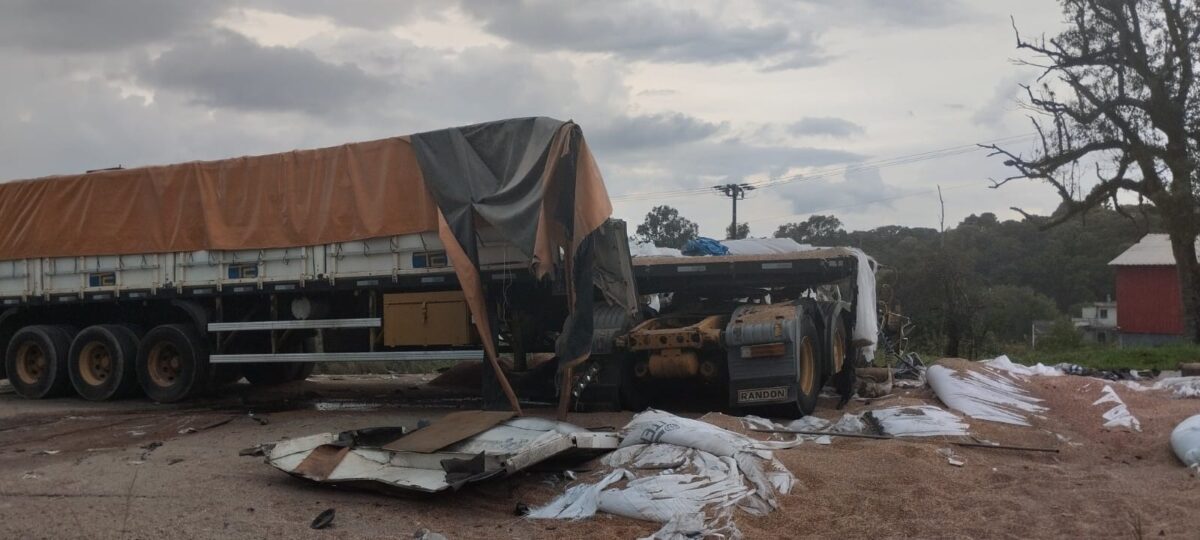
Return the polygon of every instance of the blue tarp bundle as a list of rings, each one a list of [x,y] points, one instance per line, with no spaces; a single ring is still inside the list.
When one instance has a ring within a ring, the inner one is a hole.
[[[729,249],[718,241],[707,237],[698,237],[687,242],[682,251],[683,254],[688,256],[709,255],[728,255]]]

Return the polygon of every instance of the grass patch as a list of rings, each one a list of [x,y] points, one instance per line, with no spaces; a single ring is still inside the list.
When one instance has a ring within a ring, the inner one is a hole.
[[[1200,362],[1200,345],[1190,344],[1171,344],[1152,347],[1127,347],[1087,346],[1060,351],[1030,350],[1008,352],[1008,356],[1015,362],[1030,365],[1038,363],[1049,365],[1068,363],[1099,369],[1116,369],[1120,368],[1173,370],[1177,369],[1180,363]]]

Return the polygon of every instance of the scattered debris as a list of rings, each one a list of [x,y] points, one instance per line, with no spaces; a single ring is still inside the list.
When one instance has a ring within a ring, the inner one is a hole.
[[[178,431],[179,434],[191,434],[196,433],[200,431],[195,428],[191,427],[186,427]]]
[[[265,417],[256,415],[252,412],[248,412],[247,416],[253,421],[261,425],[269,425],[269,420]]]
[[[997,369],[967,367],[963,369],[952,369],[942,365],[933,365],[927,371],[928,383],[940,400],[950,408],[976,419],[1023,426],[1029,426],[1028,415],[1046,412],[1047,408],[1039,404],[1042,400],[1033,397],[1013,380]]]
[[[135,437],[139,437],[143,436],[147,433],[146,432],[137,430],[132,430],[127,432],[130,436]]]
[[[447,537],[439,533],[433,532],[426,528],[421,528],[416,531],[413,536],[414,540],[448,540]]]
[[[377,428],[338,433],[327,433],[281,441],[267,451],[267,463],[287,473],[317,482],[392,488],[430,493],[459,488],[464,484],[513,473],[550,458],[572,451],[610,450],[616,448],[620,439],[615,433],[595,433],[574,425],[534,417],[512,418],[476,432],[482,421],[473,423],[472,429],[454,430],[455,425],[466,425],[465,416],[457,416],[442,429],[442,420],[405,436],[404,428]],[[414,437],[413,450],[391,450],[410,437]],[[471,413],[487,416],[483,410]]]
[[[1033,376],[1037,375],[1042,376],[1062,376],[1066,374],[1062,368],[1058,366],[1046,366],[1040,363],[1031,366],[1013,363],[1006,355],[1002,355],[991,360],[981,362],[985,365],[994,369],[1007,372],[1014,375],[1025,377]]]
[[[159,441],[154,441],[138,447],[143,450],[143,451],[139,459],[144,462],[154,450],[162,446],[164,444]]]
[[[1129,411],[1125,403],[1114,390],[1111,385],[1106,384],[1101,392],[1101,397],[1092,404],[1097,405],[1108,403],[1115,404],[1102,415],[1105,421],[1104,427],[1109,428],[1116,428],[1120,427],[1139,432],[1141,431],[1140,422]]]
[[[168,460],[167,464],[168,466],[177,464],[184,461],[184,459],[182,458],[172,458]]]
[[[518,502],[515,507],[513,513],[514,516],[522,517],[528,515],[530,511],[530,507],[526,504],[522,502]]]
[[[28,471],[23,474],[22,477],[23,480],[28,480],[39,479],[43,476],[40,472],[34,471]]]
[[[270,444],[261,444],[253,447],[243,449],[239,451],[238,455],[243,457],[248,456],[265,456],[274,445]]]
[[[860,415],[846,414],[834,424],[817,417],[807,416],[784,425],[774,423],[769,420],[755,416],[742,417],[742,422],[749,430],[758,432],[803,435],[820,444],[829,444],[829,436],[839,436],[882,439],[900,437],[967,436],[969,425],[957,415],[933,405],[913,405],[882,408],[864,412]]]
[[[794,446],[794,442],[758,441],[701,421],[683,418],[656,410],[649,410],[635,416],[624,429],[620,448],[604,457],[602,461],[611,470],[596,482],[575,485],[546,505],[532,510],[528,517],[539,519],[581,519],[594,515],[597,511],[665,524],[654,537],[667,537],[684,530],[690,535],[736,538],[742,536],[733,522],[733,508],[739,508],[754,515],[764,515],[778,508],[777,494],[789,494],[795,477],[772,455],[772,449]],[[623,487],[612,487],[623,482]]]
[[[58,450],[41,450],[34,453],[33,455],[46,455],[50,456],[59,454],[62,451]]]
[[[953,466],[959,467],[963,467],[966,462],[950,448],[939,448],[937,451],[938,454],[946,458],[948,463]]]
[[[310,528],[318,530],[327,528],[332,526],[336,512],[332,507],[323,511],[314,518],[310,525]]]
[[[1200,414],[1188,418],[1181,422],[1171,433],[1170,442],[1175,455],[1186,465],[1200,471]]]
[[[857,382],[856,389],[857,395],[863,398],[879,398],[891,394],[893,387],[893,373],[891,368],[883,367],[867,367],[855,369],[855,378]]]
[[[1179,398],[1200,398],[1200,376],[1183,376],[1181,377],[1165,377],[1147,386],[1134,381],[1124,381],[1124,385],[1128,388],[1139,391],[1154,390],[1166,390],[1172,392],[1173,396]]]

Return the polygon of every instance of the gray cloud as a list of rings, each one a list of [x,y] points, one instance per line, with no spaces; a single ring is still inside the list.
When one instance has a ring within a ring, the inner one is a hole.
[[[703,14],[694,8],[674,9],[658,4],[629,1],[582,3],[566,8],[561,4],[547,0],[527,0],[504,2],[467,2],[464,9],[482,20],[486,30],[511,41],[537,49],[562,50],[595,53],[610,53],[625,59],[670,62],[716,64],[746,61],[759,63],[766,69],[787,69],[823,63],[824,57],[811,31],[782,23],[750,23],[717,14]]]
[[[440,12],[452,6],[453,2],[442,0],[340,0],[333,2],[326,0],[277,0],[255,1],[240,0],[239,7],[265,9],[299,17],[321,17],[329,19],[340,25],[376,30],[384,29],[407,21],[417,16],[439,17]]]
[[[648,150],[706,139],[715,134],[722,128],[721,124],[706,122],[684,114],[674,113],[629,116],[620,116],[592,128],[586,132],[591,145],[601,151],[607,151],[615,153],[626,151]]]
[[[974,21],[979,17],[978,12],[961,0],[760,0],[770,11],[818,19],[827,25],[847,26],[851,25],[860,27],[866,24],[913,28],[939,28]]]
[[[276,111],[300,111],[316,115],[343,111],[356,103],[385,95],[388,89],[387,82],[368,74],[354,64],[335,64],[323,61],[311,51],[282,47],[264,47],[237,33],[226,31],[215,31],[207,34],[183,41],[154,60],[141,63],[136,69],[140,81],[156,88],[178,92],[205,106],[249,110]]]
[[[826,136],[844,138],[865,133],[864,128],[860,125],[845,119],[834,117],[806,117],[788,126],[788,131],[794,135],[803,136]]]
[[[972,114],[971,120],[974,124],[989,127],[1001,127],[1006,119],[1008,113],[1018,108],[1018,96],[1022,95],[1023,91],[1019,85],[1028,80],[1029,74],[1022,70],[1007,76],[997,83],[991,97]]]
[[[779,188],[779,194],[784,198],[791,201],[794,212],[801,215],[817,212],[824,212],[836,210],[838,214],[857,214],[879,206],[890,208],[893,204],[891,199],[912,193],[913,190],[899,187],[885,182],[877,168],[866,168],[847,172],[841,180],[821,179],[809,181],[799,181],[793,184]]]
[[[203,27],[225,8],[227,1],[221,0],[90,0],[79,2],[56,0],[5,0],[0,20],[0,45],[47,53],[79,53],[111,51],[148,43],[162,41]]]

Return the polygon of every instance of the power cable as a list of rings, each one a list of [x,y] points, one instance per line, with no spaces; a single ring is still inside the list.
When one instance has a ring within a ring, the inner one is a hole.
[[[1035,138],[1034,133],[1004,137],[979,143],[959,145],[917,153],[854,164],[832,169],[820,170],[810,174],[799,174],[786,177],[747,182],[742,183],[755,189],[774,187],[799,181],[807,181],[821,179],[869,169],[879,169],[954,156],[983,150],[979,145],[1006,143]],[[670,198],[712,193],[712,186],[691,188],[683,188],[653,192],[634,193],[612,196],[611,200],[617,201]]]

